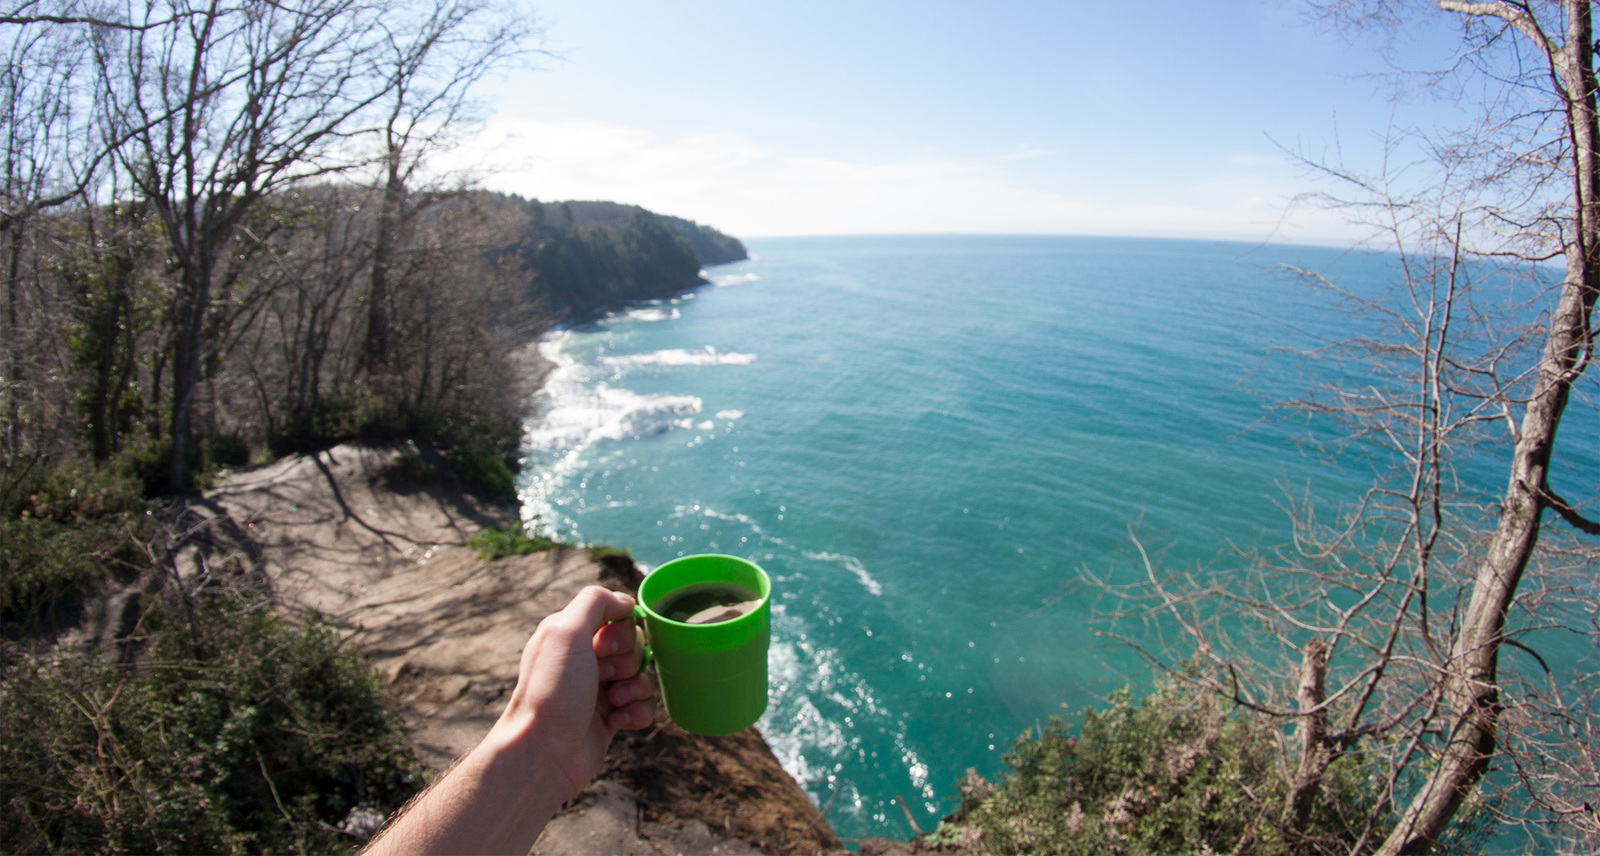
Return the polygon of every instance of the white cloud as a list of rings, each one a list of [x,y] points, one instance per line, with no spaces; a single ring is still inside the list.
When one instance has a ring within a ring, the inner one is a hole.
[[[1344,237],[1348,230],[1327,215],[1305,214],[1292,224],[1282,222],[1287,192],[1278,192],[1267,178],[1236,172],[1247,165],[1232,162],[1229,173],[1210,177],[1190,176],[1187,185],[1153,199],[1108,200],[1073,196],[1023,185],[1016,160],[1033,160],[1045,153],[1028,147],[993,158],[962,160],[923,154],[888,163],[779,155],[736,135],[712,134],[665,139],[645,129],[591,120],[542,121],[496,118],[441,165],[474,172],[487,187],[542,199],[608,199],[694,219],[739,236],[874,233],[1070,233],[1315,241]],[[1181,189],[1184,202],[1171,201]]]

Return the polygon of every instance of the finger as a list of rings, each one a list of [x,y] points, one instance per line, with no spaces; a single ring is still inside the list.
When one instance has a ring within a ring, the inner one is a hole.
[[[611,591],[599,586],[587,586],[581,590],[567,606],[558,614],[564,623],[575,624],[574,630],[591,639],[600,628],[610,622],[619,621],[631,615],[635,602],[632,597],[624,593]]]
[[[617,730],[631,730],[642,729],[653,722],[655,711],[655,704],[651,701],[640,701],[612,711],[606,717],[608,726]]]
[[[640,674],[643,658],[636,650],[622,654],[600,659],[598,663],[599,677],[601,681],[626,680]]]
[[[594,637],[594,650],[597,657],[607,657],[631,652],[635,650],[636,629],[633,623],[624,621],[601,627]]]
[[[613,708],[622,708],[636,701],[643,701],[653,698],[654,694],[653,682],[649,676],[644,674],[638,674],[628,679],[616,681],[606,689],[606,699]]]

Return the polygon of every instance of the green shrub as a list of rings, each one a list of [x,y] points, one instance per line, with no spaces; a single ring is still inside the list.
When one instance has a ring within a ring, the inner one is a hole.
[[[71,611],[95,580],[107,577],[130,580],[148,566],[148,557],[138,547],[154,527],[149,504],[144,500],[140,481],[112,466],[95,467],[83,462],[63,462],[37,481],[34,492],[17,500],[0,519],[0,631],[9,636],[50,631],[71,618]]]
[[[625,558],[632,561],[631,550],[627,548],[620,548],[605,544],[592,544],[587,546],[587,554],[595,561],[605,563],[608,559],[619,558]]]
[[[114,465],[128,473],[140,483],[143,495],[153,497],[183,492],[193,488],[193,483],[175,486],[170,483],[170,475],[173,450],[170,437],[157,440],[149,439],[132,445],[124,450]],[[194,478],[202,463],[200,449],[192,443],[186,447],[186,471],[190,479]]]
[[[469,546],[478,550],[481,558],[491,560],[510,555],[524,555],[551,549],[562,544],[542,533],[535,517],[533,530],[527,529],[521,521],[506,527],[489,528],[480,532],[469,541]]]
[[[414,443],[407,443],[405,449],[386,466],[380,474],[381,483],[387,489],[397,491],[410,491],[418,486],[437,483],[440,476],[438,469],[424,458]]]
[[[1077,735],[1057,716],[1037,734],[1023,733],[1003,759],[1012,769],[993,785],[972,774],[960,788],[964,802],[955,822],[942,825],[926,842],[931,845],[990,853],[1083,854],[1298,853],[1351,852],[1360,834],[1359,822],[1376,803],[1375,785],[1358,769],[1356,756],[1346,756],[1330,769],[1307,830],[1291,839],[1279,824],[1287,788],[1276,730],[1239,713],[1230,714],[1220,699],[1177,682],[1159,685],[1150,695],[1137,701],[1126,688],[1113,695],[1105,711],[1086,710]]]
[[[467,484],[481,491],[491,498],[504,501],[514,501],[517,497],[514,476],[510,469],[500,458],[489,452],[452,456],[452,462],[459,477]]]
[[[290,627],[260,601],[234,596],[213,596],[195,603],[194,634],[182,608],[157,607],[141,624],[146,654],[130,669],[85,654],[42,660],[13,645],[0,650],[5,680],[0,692],[0,841],[11,852],[169,852],[210,853],[347,851],[356,841],[336,828],[359,806],[387,815],[417,791],[419,770],[397,718],[388,710],[381,680],[359,655],[341,646],[334,632],[314,620],[303,628]]]
[[[274,456],[317,451],[352,439],[372,444],[400,441],[433,443],[440,448],[458,477],[465,483],[495,500],[511,502],[516,499],[515,479],[521,432],[520,413],[498,410],[468,413],[446,412],[410,401],[351,389],[325,397],[317,405],[272,427],[267,434],[267,448]]]
[[[511,502],[516,500],[515,474],[522,428],[516,414],[496,412],[471,414],[464,417],[453,416],[441,421],[433,437],[446,451],[446,455],[458,475],[464,482],[496,500]]]
[[[207,470],[219,467],[240,467],[249,465],[251,456],[251,447],[242,434],[236,431],[231,431],[208,435],[201,442],[203,462]]]
[[[148,508],[138,474],[130,471],[125,462],[115,461],[99,467],[82,460],[66,460],[52,468],[34,491],[23,500],[18,508],[11,509],[12,514],[70,524],[86,522],[127,512],[142,512]]]

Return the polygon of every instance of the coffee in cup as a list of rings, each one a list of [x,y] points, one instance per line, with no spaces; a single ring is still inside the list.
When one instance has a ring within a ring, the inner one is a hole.
[[[654,608],[657,613],[672,620],[694,625],[718,623],[734,619],[753,611],[761,605],[762,599],[758,593],[734,583],[714,581],[690,585],[673,592]]]

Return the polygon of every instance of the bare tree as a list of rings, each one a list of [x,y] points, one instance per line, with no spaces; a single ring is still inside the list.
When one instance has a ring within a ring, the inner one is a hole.
[[[1526,82],[1541,87],[1552,124],[1512,138],[1524,143],[1523,154],[1546,153],[1545,174],[1566,177],[1566,200],[1537,195],[1535,205],[1496,204],[1473,212],[1485,228],[1508,226],[1511,240],[1489,251],[1531,258],[1563,256],[1566,264],[1525,398],[1517,396],[1522,418],[1508,432],[1512,445],[1509,472],[1494,530],[1475,555],[1468,601],[1445,657],[1437,664],[1443,676],[1443,699],[1449,713],[1433,769],[1407,805],[1379,852],[1385,854],[1423,852],[1437,839],[1484,774],[1496,750],[1499,721],[1506,708],[1500,690],[1499,654],[1506,640],[1507,617],[1540,538],[1546,509],[1586,534],[1600,536],[1600,527],[1554,491],[1549,476],[1559,427],[1573,389],[1594,358],[1594,307],[1600,292],[1600,148],[1591,5],[1583,0],[1541,4],[1439,0],[1439,8],[1493,23],[1485,29],[1469,26],[1468,38],[1486,46],[1516,34],[1531,47],[1517,52],[1536,63]]]
[[[1600,523],[1558,488],[1558,429],[1594,355],[1594,315],[1600,280],[1600,183],[1591,7],[1589,2],[1371,2],[1334,3],[1321,10],[1346,24],[1412,27],[1411,13],[1460,16],[1464,49],[1456,66],[1425,78],[1440,87],[1468,77],[1481,99],[1478,125],[1448,136],[1394,132],[1373,175],[1323,161],[1305,161],[1333,183],[1318,199],[1375,228],[1379,247],[1396,253],[1395,285],[1379,294],[1306,271],[1295,272],[1375,324],[1372,335],[1310,349],[1336,379],[1293,407],[1341,423],[1343,447],[1388,470],[1364,496],[1332,520],[1308,500],[1290,500],[1296,542],[1223,579],[1190,574],[1164,579],[1151,568],[1138,596],[1151,598],[1118,616],[1173,621],[1213,668],[1199,680],[1256,713],[1298,727],[1282,822],[1291,835],[1301,829],[1334,765],[1364,764],[1377,787],[1369,815],[1351,819],[1359,852],[1422,853],[1450,839],[1463,806],[1491,812],[1478,787],[1503,745],[1526,747],[1507,756],[1540,805],[1579,829],[1590,823],[1600,783],[1555,785],[1560,767],[1537,766],[1529,747],[1566,739],[1565,770],[1577,772],[1596,757],[1594,695],[1572,689],[1574,676],[1540,654],[1542,632],[1557,626],[1590,641],[1600,638],[1594,616]],[[1504,461],[1506,480],[1495,490],[1473,479],[1492,460]],[[1167,655],[1123,626],[1114,632],[1169,667]],[[1222,614],[1247,622],[1247,639],[1227,632]],[[1504,669],[1500,654],[1515,650],[1526,667]]]
[[[374,237],[367,304],[368,313],[364,355],[368,369],[380,369],[389,363],[391,317],[390,277],[406,232],[436,193],[425,193],[422,206],[412,201],[420,171],[433,153],[452,142],[473,117],[472,87],[499,65],[515,57],[538,28],[532,19],[478,0],[433,0],[383,23],[385,38],[382,61],[388,83],[377,162],[381,165],[379,208]]]
[[[0,211],[0,275],[4,280],[4,314],[0,321],[0,395],[5,399],[0,417],[0,454],[5,462],[0,477],[0,499],[8,495],[12,486],[32,470],[46,450],[41,432],[48,429],[38,408],[44,372],[36,359],[44,330],[35,321],[39,299],[29,296],[38,213],[77,197],[83,186],[82,164],[75,157],[85,145],[86,118],[79,110],[80,73],[87,55],[83,42],[71,34],[42,28],[0,27],[0,48],[6,55],[0,70]]]
[[[210,346],[204,333],[216,286],[227,277],[239,223],[261,198],[296,181],[350,167],[355,162],[350,138],[363,129],[362,121],[385,90],[385,82],[371,72],[378,43],[372,34],[384,8],[346,0],[194,5],[178,0],[130,9],[121,17],[135,28],[102,35],[99,45],[100,95],[109,137],[129,140],[116,151],[138,193],[164,225],[176,274],[169,306],[172,357],[169,479],[176,490],[185,483],[198,390]]]
[[[336,382],[354,377],[361,344],[361,325],[357,308],[362,278],[370,266],[374,207],[371,189],[343,184],[307,187],[274,202],[272,219],[288,220],[294,224],[264,239],[269,244],[261,255],[263,275],[271,279],[265,313],[252,328],[232,362],[233,374],[247,381],[250,402],[234,401],[229,409],[239,412],[254,410],[270,446],[281,451],[315,442],[327,395],[340,391]]]

